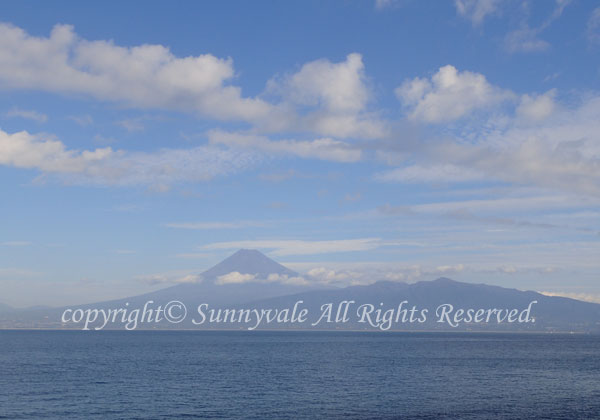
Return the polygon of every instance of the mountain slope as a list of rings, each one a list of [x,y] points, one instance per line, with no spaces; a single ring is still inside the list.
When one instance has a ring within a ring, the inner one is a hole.
[[[374,330],[372,326],[358,322],[357,308],[364,304],[373,305],[374,310],[396,309],[401,302],[406,301],[403,308],[427,309],[429,314],[425,323],[397,323],[391,326],[391,330],[424,330],[455,329],[448,324],[436,322],[436,309],[442,304],[450,304],[456,309],[525,309],[533,301],[538,301],[532,308],[532,316],[536,319],[536,323],[520,324],[461,324],[456,329],[481,330],[572,331],[600,332],[600,305],[566,298],[545,296],[538,293],[481,284],[463,283],[444,278],[410,284],[398,282],[381,281],[369,285],[341,288],[328,288],[311,284],[296,284],[299,275],[255,250],[241,250],[199,275],[202,282],[176,285],[150,293],[106,302],[75,306],[69,309],[94,309],[103,310],[125,308],[130,311],[143,308],[147,302],[151,302],[150,308],[164,307],[170,301],[180,301],[184,303],[189,315],[182,323],[141,324],[138,328],[182,328],[205,329],[224,328],[245,329],[249,325],[239,324],[207,324],[198,326],[191,323],[192,316],[197,315],[198,305],[205,303],[212,309],[225,308],[244,309],[281,309],[292,308],[296,302],[302,300],[302,306],[309,311],[309,322],[301,325],[272,324],[261,328],[312,328],[309,324],[319,317],[322,305],[332,303],[334,307],[343,300],[355,301],[350,311],[351,321],[343,324],[320,323],[316,328],[339,329],[361,329]],[[23,310],[0,313],[0,328],[26,327],[81,328],[81,324],[61,324],[61,316],[66,308],[58,308],[50,310]],[[108,324],[107,328],[123,328],[123,324]]]
[[[460,324],[456,329],[495,330],[564,331],[577,331],[600,332],[600,304],[585,302],[567,298],[546,296],[532,291],[523,291],[482,284],[463,283],[446,278],[440,278],[433,281],[423,281],[412,284],[383,281],[364,286],[353,286],[342,289],[325,291],[311,291],[288,296],[260,300],[244,306],[256,308],[281,308],[292,307],[295,302],[302,300],[310,313],[319,315],[321,306],[327,303],[336,303],[346,300],[353,300],[354,321],[358,319],[356,309],[363,304],[370,304],[383,309],[397,308],[401,302],[407,301],[403,308],[428,309],[427,323],[401,323],[394,325],[391,329],[405,330],[418,329],[424,330],[447,329],[455,329],[446,323],[437,323],[436,310],[442,304],[450,304],[456,309],[525,309],[533,301],[537,301],[532,307],[531,313],[536,323],[516,324]],[[364,324],[350,321],[347,325],[321,325],[325,327],[363,329],[373,329]]]

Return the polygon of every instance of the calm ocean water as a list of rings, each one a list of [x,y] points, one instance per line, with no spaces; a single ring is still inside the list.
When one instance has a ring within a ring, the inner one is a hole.
[[[167,419],[190,418],[224,419],[241,418],[264,419],[339,418],[374,419],[412,418],[421,419],[460,418],[468,419],[519,418],[541,418],[585,419],[600,418],[600,336],[507,334],[302,332],[194,332],[108,331],[94,332],[72,331],[0,331],[0,419]]]

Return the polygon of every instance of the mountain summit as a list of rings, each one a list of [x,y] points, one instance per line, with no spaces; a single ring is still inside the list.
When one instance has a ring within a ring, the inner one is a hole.
[[[314,289],[323,288],[301,284],[294,284],[285,281],[299,276],[297,273],[276,262],[257,250],[245,249],[240,249],[232,255],[201,274],[199,282],[178,284],[173,286],[143,295],[131,297],[125,300],[132,302],[140,302],[150,299],[156,302],[167,302],[171,300],[182,300],[196,305],[200,302],[208,302],[212,305],[229,305],[261,299],[288,295]],[[220,277],[233,274],[230,278],[220,282]],[[276,275],[274,280],[270,275]]]
[[[250,274],[254,275],[258,278],[266,278],[271,274],[286,275],[289,277],[296,277],[298,274],[271,259],[259,251],[252,249],[240,249],[232,255],[201,274],[202,278],[206,281],[214,280],[221,276],[234,272],[242,274]]]

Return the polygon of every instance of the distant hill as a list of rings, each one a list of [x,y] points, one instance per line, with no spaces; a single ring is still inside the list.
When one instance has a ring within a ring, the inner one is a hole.
[[[600,305],[561,297],[550,297],[531,291],[523,291],[482,284],[464,283],[445,278],[411,284],[399,282],[380,281],[369,285],[340,288],[329,288],[304,281],[297,273],[279,264],[256,250],[241,250],[201,274],[199,282],[176,285],[150,293],[112,301],[69,307],[73,309],[142,309],[146,302],[152,301],[151,309],[172,301],[182,301],[188,309],[188,317],[180,323],[140,323],[139,328],[244,329],[250,325],[243,323],[229,323],[193,325],[191,320],[197,314],[198,304],[207,303],[206,309],[230,308],[235,309],[284,309],[293,307],[300,300],[309,313],[309,322],[301,324],[261,324],[260,328],[278,329],[303,328],[377,330],[373,325],[359,322],[358,308],[362,305],[373,305],[373,315],[397,308],[405,300],[401,309],[409,310],[414,307],[418,310],[428,309],[426,322],[397,322],[390,325],[390,330],[452,330],[559,331],[600,332]],[[437,321],[436,309],[445,304],[451,304],[454,309],[482,309],[525,310],[532,301],[538,302],[530,307],[534,323],[462,322],[456,327]],[[0,328],[81,328],[81,324],[61,323],[61,315],[66,308],[6,311],[0,305]],[[350,319],[343,323],[321,323],[314,327],[309,326],[321,315],[322,304],[332,303],[336,309],[338,303],[345,300],[354,301],[349,310]],[[123,328],[123,323],[107,323],[106,328]]]
[[[370,304],[383,309],[397,308],[400,302],[407,301],[402,308],[428,309],[427,323],[399,323],[392,326],[391,330],[436,330],[440,329],[473,330],[567,331],[590,332],[600,332],[600,304],[590,303],[562,297],[549,297],[533,291],[523,291],[482,284],[463,283],[446,278],[441,278],[431,281],[423,281],[412,284],[398,282],[382,281],[363,286],[352,286],[342,289],[322,291],[311,291],[288,296],[260,300],[244,307],[263,308],[282,308],[289,307],[299,300],[304,302],[310,313],[320,314],[320,309],[323,304],[348,300],[357,302],[352,305],[355,314],[358,307],[363,304]],[[525,309],[533,301],[538,301],[532,305],[531,313],[536,322],[519,324],[499,323],[462,323],[455,328],[446,323],[440,323],[435,315],[436,309],[441,305],[450,304],[456,309]],[[338,324],[319,324],[323,328],[374,329],[365,323],[358,323],[355,316],[354,321],[342,326]]]

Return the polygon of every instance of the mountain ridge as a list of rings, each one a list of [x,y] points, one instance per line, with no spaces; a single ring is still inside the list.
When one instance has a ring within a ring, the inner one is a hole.
[[[347,300],[355,301],[357,305],[364,304],[378,305],[382,308],[395,306],[404,301],[411,305],[434,310],[437,305],[449,303],[459,308],[492,308],[496,307],[523,308],[533,301],[538,301],[535,310],[540,321],[536,326],[527,325],[524,330],[547,331],[600,331],[600,305],[568,298],[546,296],[534,291],[524,291],[479,283],[466,283],[443,277],[432,280],[411,283],[382,280],[366,285],[355,285],[337,288],[313,284],[287,284],[286,281],[299,275],[256,250],[242,249],[200,274],[201,282],[178,284],[140,295],[83,305],[74,305],[62,308],[2,312],[0,319],[0,328],[18,327],[61,328],[74,328],[74,325],[63,325],[59,317],[65,309],[74,308],[86,309],[141,308],[147,301],[152,301],[154,306],[163,305],[171,301],[182,301],[192,312],[202,302],[213,308],[289,308],[301,299],[313,314],[318,314],[322,304]],[[188,322],[175,325],[161,324],[154,328],[197,328]],[[233,272],[240,274],[230,283],[217,281]],[[435,324],[428,324],[419,327],[435,330],[440,326]],[[341,328],[362,328],[363,326],[352,324]],[[414,327],[399,325],[398,329],[409,329]],[[233,325],[227,328],[240,329],[242,325]]]

